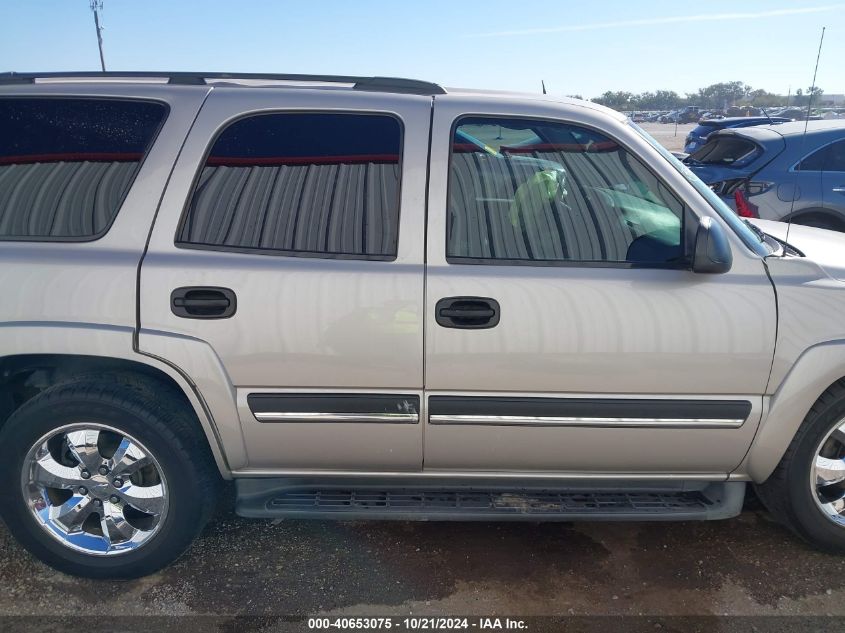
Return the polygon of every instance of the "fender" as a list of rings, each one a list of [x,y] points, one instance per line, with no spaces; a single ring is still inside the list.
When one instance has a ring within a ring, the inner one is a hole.
[[[198,378],[192,377],[188,371],[153,355],[133,350],[134,327],[73,322],[49,322],[19,321],[0,323],[0,348],[5,356],[36,354],[91,356],[131,361],[143,364],[162,372],[173,380],[186,396],[199,420],[222,476],[229,479],[233,468],[243,467],[246,462],[246,453],[235,406],[234,391],[214,354],[207,345],[199,341],[184,342],[182,347],[189,350],[195,359],[188,369],[197,371]],[[156,336],[149,336],[147,340],[155,340]]]
[[[218,437],[230,470],[236,470],[247,466],[247,452],[237,408],[236,390],[216,353],[207,342],[189,336],[141,328],[138,334],[138,353],[144,357],[157,360],[182,375],[185,381],[191,382],[208,410],[208,415],[214,422],[213,427]]]
[[[747,456],[737,472],[746,472],[754,482],[761,483],[767,479],[777,466],[812,406],[830,386],[845,375],[845,340],[835,340],[815,345],[805,350],[793,366],[775,393],[769,400],[769,407]]]

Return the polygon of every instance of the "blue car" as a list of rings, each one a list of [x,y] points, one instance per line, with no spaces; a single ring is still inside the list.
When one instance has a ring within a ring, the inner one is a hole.
[[[699,121],[699,124],[687,135],[685,142],[684,153],[691,154],[703,146],[709,136],[716,131],[729,128],[739,128],[776,123],[781,123],[790,121],[791,119],[783,117],[756,117],[732,117]]]
[[[686,158],[683,162],[719,196],[742,217],[783,221],[845,232],[845,121],[825,120],[806,123],[802,121],[722,130],[712,134],[704,146]]]

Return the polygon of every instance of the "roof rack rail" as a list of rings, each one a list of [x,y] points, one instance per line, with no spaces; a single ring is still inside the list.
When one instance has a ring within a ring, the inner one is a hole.
[[[265,80],[298,82],[341,83],[352,84],[354,90],[425,95],[445,94],[445,89],[434,83],[402,78],[296,74],[199,72],[127,71],[75,71],[71,72],[26,72],[22,73],[12,72],[0,73],[0,84],[16,84],[35,83],[36,79],[89,78],[93,80],[104,79],[166,78],[170,84],[196,85],[205,85],[210,80]]]

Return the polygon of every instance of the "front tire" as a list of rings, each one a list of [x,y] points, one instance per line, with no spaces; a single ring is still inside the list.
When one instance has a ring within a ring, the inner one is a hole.
[[[208,446],[191,411],[166,388],[155,390],[105,376],[57,385],[42,392],[20,407],[0,429],[0,512],[13,535],[31,554],[64,573],[93,578],[134,578],[154,572],[179,557],[199,533],[213,511],[220,479]]]
[[[774,518],[789,528],[800,537],[822,550],[840,554],[845,553],[845,381],[840,381],[827,390],[811,409],[775,471],[766,482],[756,487],[758,495]]]

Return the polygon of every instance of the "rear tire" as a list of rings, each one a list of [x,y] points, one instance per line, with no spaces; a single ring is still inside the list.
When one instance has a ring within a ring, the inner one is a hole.
[[[11,416],[0,431],[0,511],[13,536],[36,557],[64,573],[93,578],[134,578],[151,573],[177,559],[197,536],[213,512],[221,480],[209,448],[192,411],[170,391],[132,385],[111,376],[89,377],[49,388],[24,404]]]
[[[763,484],[755,486],[756,492],[773,517],[803,539],[820,549],[835,553],[845,553],[845,381],[840,381],[828,389],[813,406],[774,472]]]

